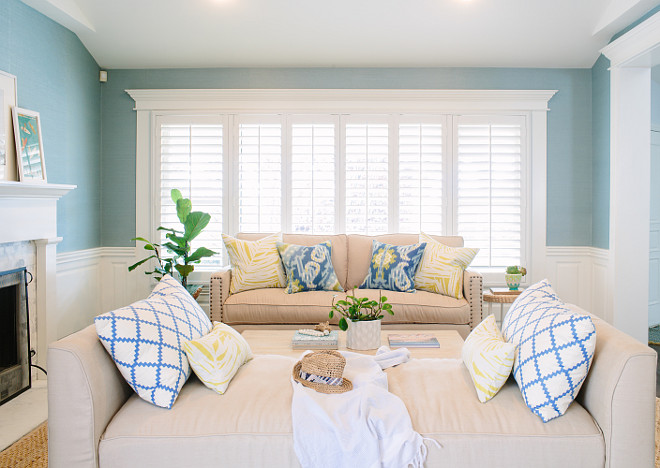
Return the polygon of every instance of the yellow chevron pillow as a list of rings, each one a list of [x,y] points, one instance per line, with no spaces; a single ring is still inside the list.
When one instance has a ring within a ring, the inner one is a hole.
[[[277,233],[255,241],[240,240],[222,233],[223,241],[228,252],[232,270],[231,275],[230,294],[253,289],[274,287],[283,288],[286,284],[286,276],[276,244],[282,241],[281,233]]]
[[[465,340],[462,350],[462,359],[472,378],[479,400],[484,403],[491,399],[501,388],[509,377],[514,361],[515,345],[505,342],[497,326],[494,315],[488,315],[470,334]]]
[[[459,299],[463,297],[463,279],[464,271],[475,257],[479,250],[474,248],[456,248],[447,246],[437,241],[425,233],[420,233],[419,242],[426,242],[426,248],[415,277],[415,288],[452,297]]]
[[[199,379],[209,388],[221,394],[225,392],[230,382],[241,366],[253,357],[251,350],[246,340],[235,330],[222,322],[214,322],[214,327],[208,334],[197,339],[185,342],[182,347],[186,354],[193,370]]]

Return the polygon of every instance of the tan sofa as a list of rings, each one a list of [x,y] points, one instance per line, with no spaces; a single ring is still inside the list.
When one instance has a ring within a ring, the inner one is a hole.
[[[210,283],[210,314],[213,321],[221,321],[241,331],[251,327],[294,328],[327,320],[336,291],[320,291],[286,294],[282,288],[257,289],[230,295],[231,269],[213,273]],[[482,320],[482,277],[479,273],[467,270],[464,275],[463,298],[457,299],[425,291],[410,293],[381,291],[393,306],[394,316],[386,315],[382,322],[384,327],[410,328],[455,329],[464,337]],[[283,234],[283,242],[301,245],[314,245],[330,239],[332,246],[332,262],[341,285],[350,294],[350,289],[362,283],[369,270],[373,238],[385,243],[400,245],[413,244],[419,242],[417,234],[389,234],[377,236],[351,235],[342,234],[325,236],[321,235]],[[449,237],[433,236],[436,240],[453,247],[463,247],[463,238],[457,236]],[[379,290],[356,289],[356,295],[378,299]],[[268,234],[241,234],[237,238],[256,241]],[[341,299],[347,293],[339,293],[337,299]],[[335,317],[331,322],[335,324],[339,318]]]
[[[248,467],[300,467],[293,449],[291,409],[291,372],[295,358],[260,354],[241,368],[224,395],[219,395],[203,386],[193,374],[170,411],[140,400],[131,390],[97,337],[94,327],[90,327],[50,345],[48,354],[49,468]],[[441,448],[427,442],[428,452],[426,467],[511,467],[651,468],[654,462],[654,425],[656,353],[600,319],[594,318],[597,332],[597,345],[592,367],[577,399],[563,416],[545,424],[525,406],[515,382],[511,378],[496,396],[485,404],[479,402],[468,372],[462,361],[453,359],[415,360],[387,370],[390,391],[402,398],[409,411],[414,429],[441,444]]]

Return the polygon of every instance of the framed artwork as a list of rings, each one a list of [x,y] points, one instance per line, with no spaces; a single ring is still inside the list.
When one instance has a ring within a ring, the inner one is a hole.
[[[2,71],[0,71],[0,180],[16,180],[15,157],[15,151],[12,139],[12,108],[17,105],[17,81],[15,76]]]
[[[19,177],[19,181],[46,182],[46,173],[43,146],[40,123],[40,113],[13,106],[13,124],[17,158],[16,159]]]

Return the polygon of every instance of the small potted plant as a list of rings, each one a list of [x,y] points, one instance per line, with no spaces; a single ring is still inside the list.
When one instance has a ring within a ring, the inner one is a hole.
[[[506,269],[505,279],[510,291],[517,291],[522,281],[522,277],[526,275],[527,272],[525,267],[521,266],[508,266]]]
[[[329,313],[330,318],[334,317],[335,312],[340,316],[338,324],[340,329],[347,332],[347,347],[351,349],[362,350],[377,349],[380,345],[381,320],[384,316],[384,312],[394,315],[391,304],[387,303],[387,298],[381,294],[378,301],[369,299],[365,297],[359,298],[355,296],[355,289],[351,295],[347,295],[346,300],[333,301],[332,307]]]

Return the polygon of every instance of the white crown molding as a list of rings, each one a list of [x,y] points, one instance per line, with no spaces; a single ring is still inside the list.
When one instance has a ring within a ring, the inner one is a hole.
[[[54,198],[58,199],[77,187],[76,185],[55,184],[43,183],[34,183],[7,181],[0,181],[0,198]]]
[[[646,54],[655,48],[660,41],[660,12],[658,12],[602,49],[601,53],[607,57],[611,63],[611,67],[618,67],[628,65],[637,65],[630,62],[637,58]]]
[[[320,106],[324,109],[344,110],[349,102],[354,110],[357,107],[366,111],[382,111],[391,108],[391,103],[396,102],[409,109],[438,112],[445,112],[449,110],[516,111],[548,110],[548,102],[558,90],[438,90],[346,89],[129,89],[125,91],[136,101],[135,111],[165,110],[216,110],[220,111],[243,110],[266,111],[270,110],[279,111],[299,110],[304,111],[319,111]]]

